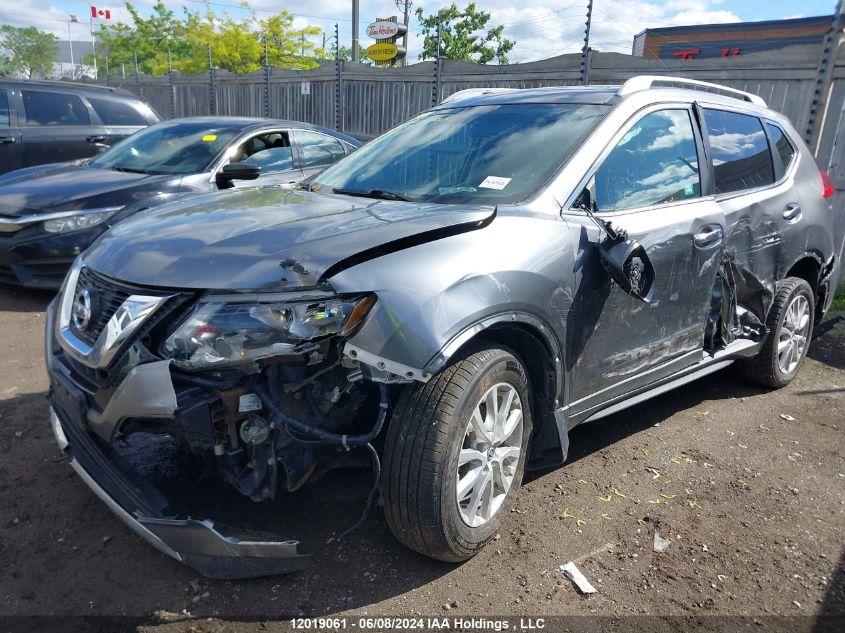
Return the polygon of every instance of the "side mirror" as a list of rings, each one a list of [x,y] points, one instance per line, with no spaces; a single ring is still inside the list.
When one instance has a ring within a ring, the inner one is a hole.
[[[620,287],[624,291],[647,304],[652,301],[655,270],[643,246],[636,241],[604,239],[598,246],[600,259],[611,277]]]
[[[229,184],[235,180],[254,180],[258,178],[261,170],[259,166],[242,162],[234,162],[226,165],[218,172],[217,177],[218,184],[224,185]]]

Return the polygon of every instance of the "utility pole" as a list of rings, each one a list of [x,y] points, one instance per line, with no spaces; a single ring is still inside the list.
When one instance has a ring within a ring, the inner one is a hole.
[[[352,63],[359,63],[359,0],[352,0]]]
[[[404,8],[404,25],[409,28],[410,10],[413,5],[412,0],[395,0],[395,4],[397,8]],[[409,30],[407,30],[403,36],[403,47],[407,52]],[[407,54],[402,60],[402,65],[407,67]]]
[[[587,85],[589,80],[588,76],[589,56],[590,47],[589,46],[589,41],[591,26],[591,19],[593,4],[593,0],[589,0],[587,7],[586,24],[584,41],[584,45],[582,49],[582,53],[580,67],[580,79],[582,85]]]

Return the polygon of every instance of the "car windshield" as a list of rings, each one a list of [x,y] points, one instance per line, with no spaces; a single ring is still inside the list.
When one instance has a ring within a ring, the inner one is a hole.
[[[212,122],[168,122],[152,126],[125,139],[91,161],[91,167],[139,173],[185,175],[207,171],[215,159],[241,130],[241,127],[220,125]]]
[[[315,191],[328,187],[339,192],[378,197],[448,203],[455,202],[502,203],[522,201],[543,186],[610,108],[602,105],[532,103],[459,107],[426,112],[389,131],[329,168],[311,182]]]

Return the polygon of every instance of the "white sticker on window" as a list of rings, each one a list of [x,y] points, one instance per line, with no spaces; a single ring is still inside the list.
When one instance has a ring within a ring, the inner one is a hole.
[[[484,181],[477,187],[482,188],[500,190],[502,190],[508,185],[512,178],[497,177],[493,176],[489,176],[484,179]]]

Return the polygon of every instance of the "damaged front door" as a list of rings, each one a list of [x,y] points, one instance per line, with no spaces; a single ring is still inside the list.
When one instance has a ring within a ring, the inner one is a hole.
[[[703,185],[709,186],[708,175],[698,167],[704,163],[701,142],[689,108],[679,107],[648,112],[629,127],[602,160],[589,182],[596,214],[617,229],[626,230],[630,239],[642,244],[655,271],[650,304],[635,298],[611,281],[598,256],[597,245],[604,236],[587,216],[574,210],[567,220],[580,234],[578,271],[580,275],[568,329],[569,408],[573,416],[695,363],[701,358],[705,322],[715,280],[723,252],[724,214],[712,197],[702,197]]]

